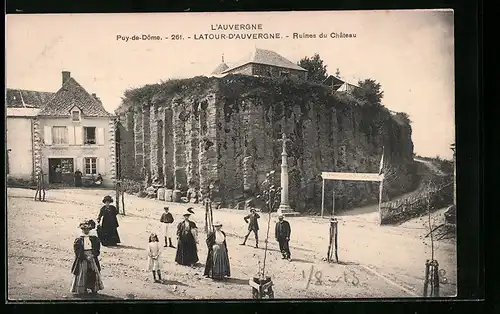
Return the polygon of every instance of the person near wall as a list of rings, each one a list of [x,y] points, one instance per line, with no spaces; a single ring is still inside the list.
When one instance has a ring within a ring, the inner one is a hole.
[[[105,196],[102,202],[105,204],[100,210],[97,220],[99,225],[97,230],[99,238],[101,241],[103,246],[114,246],[120,243],[120,238],[117,229],[119,226],[117,216],[118,212],[117,208],[110,203],[113,203],[113,197],[109,196]]]
[[[81,171],[77,169],[74,174],[74,179],[76,188],[77,187],[81,187],[82,185],[82,177],[83,175]]]
[[[75,257],[71,270],[73,277],[71,285],[70,292],[76,294],[83,294],[88,293],[88,290],[94,294],[101,290],[105,289],[104,288],[100,273],[101,269],[98,258],[100,254],[100,243],[97,237],[89,234],[91,230],[95,228],[95,222],[91,220],[80,223],[79,227],[82,231],[82,235],[75,239],[73,246]]]
[[[190,216],[194,213],[192,208],[188,208],[187,212],[183,215],[185,220],[178,224],[177,231],[178,242],[176,255],[175,262],[181,265],[190,266],[194,267],[199,260],[197,250],[198,236],[197,227],[195,223],[189,220]]]
[[[275,238],[279,245],[280,251],[282,254],[282,259],[290,260],[291,256],[289,247],[289,243],[291,234],[291,228],[289,222],[285,220],[283,214],[278,215],[278,221],[275,228]]]
[[[37,176],[36,182],[36,186],[35,201],[45,201],[45,192],[46,188],[43,170],[41,168]]]
[[[164,211],[165,211],[162,215],[160,219],[160,221],[162,225],[162,229],[163,231],[165,244],[164,247],[168,247],[175,248],[172,243],[171,235],[172,229],[172,225],[174,221],[173,215],[169,212],[169,207],[164,207]]]
[[[258,231],[259,229],[258,220],[260,217],[256,212],[255,208],[251,208],[250,213],[250,214],[244,217],[245,222],[248,224],[248,233],[245,235],[244,240],[240,245],[245,245],[248,238],[251,233],[253,232],[255,236],[255,240],[256,242],[255,247],[258,248]]]
[[[213,231],[208,234],[206,242],[208,247],[208,253],[205,267],[204,276],[212,278],[214,280],[222,280],[226,277],[230,277],[230,266],[225,232],[221,230],[223,224],[216,222],[213,226],[215,227],[215,231]]]
[[[162,281],[161,272],[160,260],[161,250],[158,237],[156,234],[152,233],[149,238],[149,241],[147,249],[148,257],[148,270],[153,272],[153,276],[154,282],[157,283]]]
[[[97,176],[97,177],[94,183],[97,186],[101,186],[103,182],[103,179],[101,174],[99,173]]]

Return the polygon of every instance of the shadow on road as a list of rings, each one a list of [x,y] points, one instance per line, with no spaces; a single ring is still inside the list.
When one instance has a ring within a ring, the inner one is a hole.
[[[339,261],[336,263],[331,263],[334,264],[344,265],[346,266],[351,265],[358,266],[359,264],[359,263],[344,261]]]
[[[313,261],[305,260],[304,259],[292,258],[291,261],[292,262],[306,263],[310,263],[310,264],[314,263]]]
[[[82,300],[125,300],[122,298],[104,294],[96,293],[98,294],[91,294],[75,295],[74,298]]]
[[[249,280],[247,279],[229,278],[227,278],[224,282],[231,284],[242,285],[248,286],[249,284]]]
[[[142,248],[126,245],[119,245],[115,246],[106,246],[106,248],[115,249],[125,249],[140,250],[144,250],[146,249]]]
[[[172,285],[183,286],[188,287],[188,285],[179,281],[175,280],[167,280],[165,279],[158,283],[160,283],[164,285]]]

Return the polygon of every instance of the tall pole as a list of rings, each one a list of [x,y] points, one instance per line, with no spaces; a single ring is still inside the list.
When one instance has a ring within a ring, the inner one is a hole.
[[[290,209],[288,194],[288,167],[287,162],[286,143],[291,140],[286,138],[286,134],[283,132],[281,142],[282,140],[282,152],[281,157],[282,155],[281,170],[281,202],[278,211],[279,214],[283,213],[283,211],[289,211]]]

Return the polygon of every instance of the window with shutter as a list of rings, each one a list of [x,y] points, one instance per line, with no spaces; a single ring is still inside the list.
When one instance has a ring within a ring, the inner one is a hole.
[[[74,145],[75,143],[75,139],[74,128],[73,126],[69,126],[68,129],[68,139],[69,145]]]
[[[44,129],[44,141],[45,145],[52,145],[52,128],[49,126],[45,126]]]
[[[104,145],[105,143],[105,139],[104,128],[97,128],[97,144],[100,145]]]
[[[52,143],[57,145],[58,144],[69,144],[68,135],[68,128],[65,126],[53,126],[52,129]]]
[[[106,169],[106,159],[104,158],[99,158],[98,173],[102,174],[100,175],[105,175]]]
[[[83,128],[78,126],[76,126],[74,130],[75,134],[75,145],[83,145]]]

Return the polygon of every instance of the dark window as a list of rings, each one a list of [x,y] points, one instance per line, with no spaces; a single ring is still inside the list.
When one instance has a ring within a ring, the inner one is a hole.
[[[84,143],[85,145],[89,145],[96,144],[96,127],[84,127]]]
[[[75,110],[76,111],[72,111],[72,121],[76,122],[80,121],[80,112]]]

